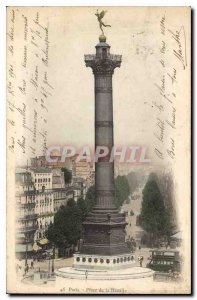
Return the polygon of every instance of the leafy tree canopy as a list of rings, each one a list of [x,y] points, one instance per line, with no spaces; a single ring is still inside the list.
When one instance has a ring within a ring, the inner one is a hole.
[[[91,211],[96,203],[95,194],[95,186],[92,186],[88,189],[85,200],[87,206],[87,210],[88,212]]]
[[[76,245],[78,240],[81,238],[82,232],[82,218],[81,213],[76,203],[73,199],[70,199],[67,204],[66,206],[63,206],[59,209],[54,218],[54,223],[50,225],[46,233],[47,238],[52,242],[59,248],[66,247],[64,248],[69,247],[72,245]]]
[[[78,198],[77,202],[77,206],[80,212],[82,222],[83,221],[84,221],[86,217],[88,212],[88,208],[86,203],[84,199],[80,197],[81,198]]]
[[[144,230],[155,235],[159,233],[162,234],[167,234],[168,232],[168,225],[169,221],[168,219],[168,215],[165,208],[163,198],[157,184],[154,180],[150,179],[146,184],[143,190],[143,198],[141,211],[140,218],[140,224]]]
[[[117,178],[115,180],[115,196],[114,203],[117,208],[119,208],[128,197],[130,193],[130,189],[128,181],[126,176],[117,176]]]

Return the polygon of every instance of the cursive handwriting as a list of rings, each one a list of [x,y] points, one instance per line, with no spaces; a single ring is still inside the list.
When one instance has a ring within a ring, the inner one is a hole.
[[[181,26],[181,27],[179,30],[173,31],[170,29],[168,29],[168,31],[173,39],[176,43],[176,47],[177,48],[173,49],[173,54],[178,60],[181,64],[184,70],[186,68],[187,64],[186,47],[186,39],[184,26]]]

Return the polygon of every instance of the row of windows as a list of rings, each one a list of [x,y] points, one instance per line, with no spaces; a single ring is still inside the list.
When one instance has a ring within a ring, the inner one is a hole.
[[[160,264],[165,265],[173,265],[174,264],[173,261],[151,261],[151,265],[153,264],[156,265],[154,264],[162,265]]]
[[[36,201],[37,205],[40,201],[41,205],[43,203],[49,203],[50,202],[51,203],[53,199],[51,199],[47,197],[43,198],[45,199],[37,199]]]
[[[35,213],[35,210],[33,209],[31,210],[18,210],[17,212],[17,216],[20,217],[26,217],[32,215],[36,214]]]
[[[36,208],[37,210],[38,208],[39,207],[45,207],[43,206],[48,207],[50,207],[51,209],[52,204],[51,203],[49,204],[43,203],[45,204],[42,204],[38,205],[37,203]]]
[[[44,195],[46,194],[42,195],[44,194],[42,194],[38,196],[40,197],[36,199],[36,202],[40,200],[41,201],[53,199],[53,195],[51,194]]]
[[[44,178],[42,179],[41,177],[40,179],[36,180],[38,179],[35,179],[35,183],[39,182],[37,183],[48,182],[46,181],[50,182],[52,180],[50,178],[46,179],[48,178]]]
[[[41,177],[46,176],[50,176],[52,174],[50,173],[46,173],[42,174],[44,173],[39,174],[41,173],[37,173],[33,176],[40,176],[38,177],[43,176]]]
[[[56,199],[61,198],[62,198],[66,197],[66,193],[62,192],[56,192],[55,191],[54,196]]]

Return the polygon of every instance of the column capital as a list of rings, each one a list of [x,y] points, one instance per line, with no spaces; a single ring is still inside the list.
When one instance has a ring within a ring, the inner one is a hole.
[[[85,55],[85,59],[86,67],[91,67],[93,71],[94,75],[111,75],[114,73],[114,69],[117,67],[120,67],[121,63],[121,59],[122,59],[121,55],[117,55],[109,54],[105,57],[104,57],[96,55]]]

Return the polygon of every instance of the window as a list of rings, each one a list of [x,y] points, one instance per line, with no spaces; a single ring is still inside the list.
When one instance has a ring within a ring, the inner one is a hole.
[[[107,50],[108,49],[104,48],[102,50],[102,58],[106,58],[107,56]]]

